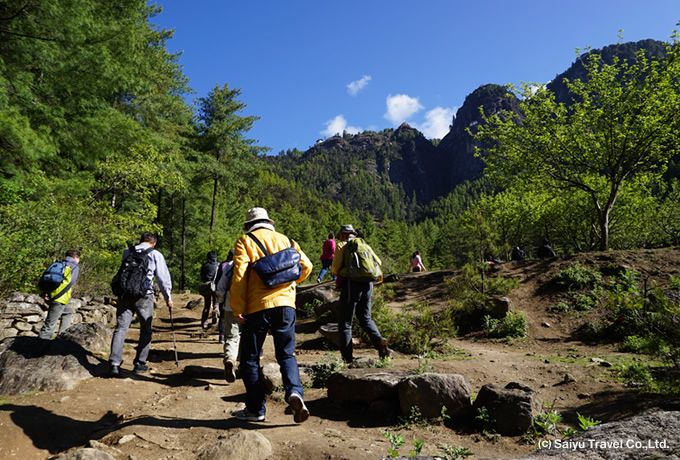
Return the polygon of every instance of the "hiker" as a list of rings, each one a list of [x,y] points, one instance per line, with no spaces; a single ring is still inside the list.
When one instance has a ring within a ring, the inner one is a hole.
[[[223,347],[224,355],[223,360],[225,380],[229,383],[233,383],[236,378],[236,363],[239,358],[239,343],[241,331],[241,324],[233,313],[230,303],[230,290],[233,278],[233,263],[234,249],[231,249],[226,260],[220,266],[220,273],[216,289],[216,299],[222,310],[220,318],[220,343],[224,344]]]
[[[526,253],[518,246],[514,246],[511,253],[511,260],[516,261],[518,261],[525,260],[526,256]]]
[[[486,262],[493,265],[496,264],[501,264],[501,262],[494,254],[493,248],[489,247],[487,247],[484,251],[484,258]]]
[[[146,254],[146,273],[143,286],[145,290],[141,297],[133,297],[126,295],[119,296],[116,305],[116,313],[117,323],[113,334],[109,359],[110,368],[109,377],[120,377],[120,367],[123,362],[123,349],[127,332],[136,312],[140,324],[139,341],[136,351],[133,372],[137,374],[145,373],[150,370],[146,364],[150,348],[152,333],[152,323],[154,308],[154,279],[158,280],[158,286],[168,308],[172,310],[173,304],[171,296],[172,283],[169,271],[164,257],[159,251],[154,249],[157,243],[157,238],[152,232],[144,232],[141,236],[139,245],[124,249],[122,256],[123,261],[120,272],[126,264],[126,258],[135,256],[132,252]]]
[[[234,414],[238,420],[253,421],[265,421],[265,396],[260,369],[260,356],[267,333],[270,328],[274,343],[276,359],[280,367],[286,400],[293,413],[295,423],[303,423],[310,415],[304,403],[298,365],[295,356],[295,330],[296,312],[295,308],[296,286],[308,277],[313,267],[308,257],[303,253],[298,244],[284,235],[275,231],[273,222],[264,208],[257,207],[247,210],[243,228],[246,233],[235,244],[233,275],[230,296],[230,303],[234,315],[239,317],[242,325],[240,346],[241,350],[240,373],[246,389],[246,407]],[[254,263],[269,255],[291,254],[286,250],[292,246],[300,262],[294,264],[296,279],[270,287],[266,284],[270,278],[257,272]]]
[[[426,270],[422,262],[421,256],[420,255],[420,251],[415,251],[411,258],[410,263],[409,270],[408,268],[407,273],[413,270],[413,272],[417,272],[426,271]]]
[[[219,264],[216,251],[212,250],[207,253],[206,261],[202,265],[200,271],[200,276],[202,283],[199,287],[199,292],[204,298],[204,308],[201,317],[201,325],[204,332],[209,328],[209,320],[212,319],[212,324],[216,324],[219,319],[219,308],[215,296],[215,288],[217,275],[220,264]]]
[[[388,357],[389,353],[386,340],[381,335],[371,315],[371,299],[373,288],[373,281],[357,281],[349,278],[349,268],[352,257],[348,244],[356,239],[357,232],[352,225],[342,225],[338,233],[338,242],[332,266],[332,271],[338,278],[341,289],[339,319],[338,327],[340,335],[342,359],[347,363],[353,363],[352,328],[353,319],[355,314],[360,325],[368,335],[378,352],[381,359]],[[381,261],[367,244],[366,246],[371,255],[379,266]],[[363,242],[363,238],[358,240]]]
[[[552,247],[551,248],[550,241],[546,238],[545,237],[542,241],[541,246],[538,250],[537,255],[540,258],[556,257],[556,254]]]
[[[336,247],[335,237],[332,232],[328,234],[328,239],[323,243],[322,250],[322,254],[320,258],[322,265],[322,269],[317,279],[317,283],[321,283],[326,273],[330,268],[332,264]],[[336,279],[335,275],[333,275],[333,279]]]
[[[50,340],[55,332],[57,321],[60,321],[58,334],[67,329],[70,325],[74,311],[68,304],[71,298],[74,286],[79,276],[79,268],[80,254],[78,250],[73,249],[67,251],[62,262],[65,264],[63,274],[63,279],[59,285],[53,290],[42,294],[43,299],[48,303],[48,312],[44,323],[39,333],[39,339]]]

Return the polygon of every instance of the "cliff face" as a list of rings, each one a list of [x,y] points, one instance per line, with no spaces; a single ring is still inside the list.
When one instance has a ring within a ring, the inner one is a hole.
[[[488,84],[480,87],[467,96],[455,117],[449,132],[436,146],[421,133],[404,122],[397,130],[387,129],[380,132],[369,131],[354,135],[335,136],[318,143],[305,152],[298,152],[270,159],[273,171],[286,178],[295,180],[322,193],[329,193],[337,200],[357,209],[369,211],[376,215],[387,213],[394,216],[409,213],[408,207],[416,207],[448,194],[459,184],[481,177],[484,165],[482,159],[475,157],[475,147],[485,147],[476,143],[470,133],[483,122],[480,107],[487,116],[503,110],[520,113],[519,100],[500,85]],[[546,86],[554,92],[558,101],[569,103],[571,99],[563,78],[572,80],[586,76],[583,64],[589,53],[600,53],[605,63],[612,63],[615,56],[621,60],[634,58],[639,50],[644,49],[647,56],[662,56],[665,51],[665,43],[653,40],[645,40],[638,42],[612,45],[587,53],[580,57],[564,72]],[[406,203],[415,195],[417,204]],[[367,196],[362,201],[356,197],[362,194]]]
[[[448,172],[448,180],[442,185],[444,194],[465,181],[477,178],[482,174],[484,165],[481,159],[474,156],[475,147],[479,145],[474,140],[468,129],[474,132],[474,127],[483,122],[479,107],[482,107],[485,115],[489,116],[502,110],[506,110],[519,113],[519,101],[503,87],[498,85],[489,84],[480,87],[467,96],[463,105],[457,112],[451,131],[441,140],[438,146],[438,153],[443,165],[445,165]]]
[[[648,58],[665,56],[665,46],[664,42],[651,39],[647,39],[636,42],[621,43],[607,46],[601,49],[587,52],[582,55],[565,71],[557,75],[546,87],[555,94],[556,101],[569,104],[571,100],[567,86],[564,82],[565,78],[571,81],[578,79],[584,80],[587,76],[583,63],[587,61],[588,57],[593,53],[601,55],[602,61],[606,64],[612,64],[615,59],[633,61],[637,53],[642,49]]]
[[[440,176],[443,171],[437,167],[438,154],[435,146],[418,131],[404,122],[392,135],[392,139],[395,146],[397,155],[390,163],[389,170],[390,183],[401,185],[409,199],[415,192],[418,202],[428,202],[442,194],[439,185],[441,181]]]

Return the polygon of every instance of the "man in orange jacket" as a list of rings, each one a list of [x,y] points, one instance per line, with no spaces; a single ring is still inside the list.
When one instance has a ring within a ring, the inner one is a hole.
[[[295,423],[302,423],[309,417],[309,412],[303,401],[303,389],[301,384],[298,365],[295,357],[296,285],[306,279],[312,271],[312,264],[308,257],[302,252],[297,242],[292,242],[294,248],[300,255],[301,272],[298,280],[268,288],[250,266],[265,255],[254,240],[246,234],[241,237],[235,244],[233,277],[230,298],[230,304],[234,315],[239,317],[242,323],[240,368],[242,379],[246,388],[246,408],[235,413],[237,419],[249,421],[265,421],[265,395],[259,369],[261,350],[269,329],[274,341],[276,358],[281,370],[286,399],[293,412]],[[273,222],[264,208],[253,208],[247,211],[243,230],[252,233],[266,249],[270,255],[290,247],[292,239],[274,230]]]

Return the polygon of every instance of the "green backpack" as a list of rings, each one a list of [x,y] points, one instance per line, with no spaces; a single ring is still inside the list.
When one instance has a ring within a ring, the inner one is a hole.
[[[361,238],[355,238],[348,242],[345,249],[347,252],[349,262],[348,271],[348,277],[350,280],[364,282],[379,281],[382,276],[382,271],[380,266],[374,257],[370,246]]]

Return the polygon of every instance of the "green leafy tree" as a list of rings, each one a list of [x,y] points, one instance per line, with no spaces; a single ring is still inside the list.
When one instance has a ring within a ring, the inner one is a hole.
[[[476,154],[485,156],[487,171],[507,185],[512,183],[535,187],[544,187],[558,193],[574,189],[582,191],[588,196],[597,218],[597,235],[600,251],[609,249],[610,217],[622,188],[628,182],[648,183],[659,178],[668,160],[676,153],[679,135],[677,124],[680,119],[680,49],[675,31],[664,58],[648,58],[642,50],[637,53],[634,60],[619,60],[616,56],[609,65],[596,53],[590,53],[585,59],[586,78],[565,82],[572,96],[570,105],[556,102],[554,94],[543,87],[525,83],[519,88],[509,87],[521,100],[522,117],[504,111],[484,118],[485,123],[479,125],[474,139],[484,142],[487,147]]]
[[[254,141],[244,137],[245,133],[251,129],[254,123],[259,117],[238,115],[247,105],[237,99],[241,94],[241,89],[230,89],[226,83],[222,88],[217,84],[207,97],[198,99],[197,122],[199,151],[204,154],[197,161],[198,182],[207,178],[213,179],[212,200],[209,226],[211,238],[215,231],[218,191],[220,185],[228,186],[233,193],[232,197],[237,197],[245,187],[244,175],[249,169],[248,159],[252,158],[252,154],[264,148],[253,146]]]

